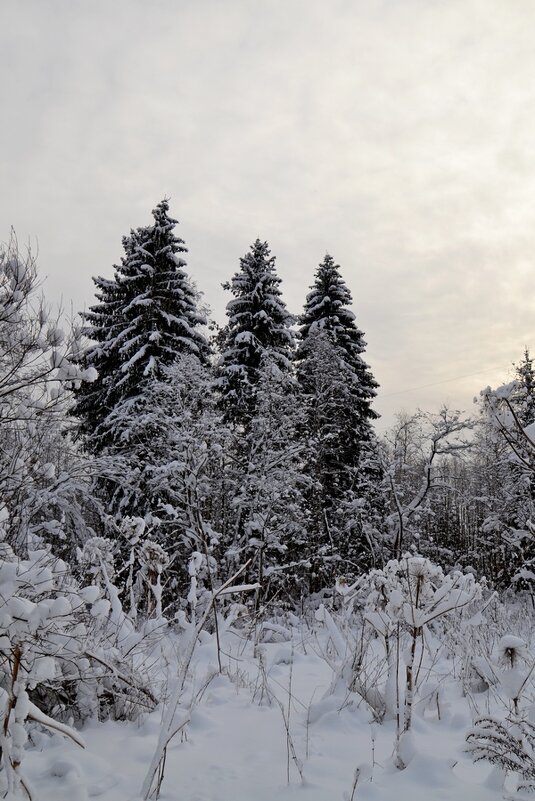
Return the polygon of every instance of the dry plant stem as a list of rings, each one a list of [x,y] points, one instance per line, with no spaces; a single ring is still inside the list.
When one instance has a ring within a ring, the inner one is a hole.
[[[163,778],[163,772],[168,744],[175,735],[186,726],[190,719],[189,711],[184,717],[180,723],[173,725],[173,720],[184,686],[189,668],[195,649],[198,637],[205,623],[211,612],[215,600],[224,590],[231,586],[234,582],[248,567],[250,562],[246,562],[241,568],[213,593],[212,598],[192,633],[185,652],[185,658],[176,680],[162,723],[161,730],[157,746],[141,789],[141,794],[143,801],[147,801],[152,796],[158,798]],[[155,790],[151,790],[157,777],[157,784]]]
[[[2,731],[3,731],[3,739],[5,743],[9,736],[9,726],[11,714],[15,708],[17,703],[16,686],[19,676],[22,658],[22,646],[18,643],[13,650],[13,665],[11,675],[11,692],[5,712]],[[23,777],[19,772],[20,764],[20,760],[12,760],[10,754],[8,754],[9,766],[5,765],[6,773],[8,773],[8,790],[15,790],[18,784],[23,789],[30,801],[32,801],[32,796],[30,790]],[[2,756],[5,758],[2,750]]]
[[[87,658],[91,659],[101,664],[109,669],[113,675],[129,686],[147,696],[152,703],[156,706],[158,701],[151,691],[147,688],[143,686],[137,685],[115,666],[106,661],[106,660],[90,651],[85,651],[84,654]]]
[[[422,632],[422,628],[418,626],[413,625],[411,632],[412,641],[411,642],[410,656],[406,668],[406,689],[404,719],[404,732],[410,731],[412,720],[412,709],[414,697],[414,680],[413,671],[418,637],[420,637]],[[413,619],[414,621],[414,611],[419,609],[421,591],[424,579],[423,575],[417,575],[416,588],[414,601],[411,597]],[[407,577],[409,581],[410,588],[410,579]]]
[[[22,654],[22,648],[20,644],[17,644],[13,650],[13,664],[11,676],[11,692],[4,718],[3,729],[4,737],[8,737],[9,722],[11,713],[16,705],[17,698],[15,694],[15,685],[17,681],[20,669]],[[14,765],[15,768],[19,766]]]
[[[421,631],[422,641],[422,646],[420,650],[420,656],[416,672],[415,681],[416,687],[419,683],[419,679],[422,668],[423,663],[424,651],[424,646],[426,645],[425,638],[425,631],[422,627]],[[428,647],[428,653],[432,656],[430,649]],[[430,668],[428,670],[428,675],[429,677]]]
[[[371,735],[371,745],[372,767],[372,774],[370,780],[371,782],[373,779],[373,775],[376,763],[375,754],[376,737],[375,730],[372,730]]]
[[[281,711],[286,732],[287,744],[288,752],[296,767],[303,785],[305,784],[304,776],[301,762],[297,756],[292,736],[290,732],[289,723],[284,706],[277,698],[276,700]],[[288,769],[287,776],[289,785],[289,759],[288,762]]]
[[[291,713],[292,684],[293,665],[294,653],[294,647],[292,642],[290,667],[289,672],[288,694],[287,713],[287,784],[290,785],[290,748],[289,737]]]
[[[399,753],[399,744],[401,729],[400,708],[401,706],[399,690],[399,676],[400,654],[400,625],[398,621],[396,631],[396,708],[396,749]]]
[[[350,801],[354,801],[358,782],[360,777],[360,770],[358,767],[355,771],[351,794],[349,800]]]
[[[404,732],[410,731],[412,720],[412,711],[414,696],[414,680],[413,671],[415,656],[417,640],[421,633],[421,628],[415,626],[411,631],[411,635],[412,639],[409,660],[406,667],[406,691],[404,717]]]
[[[260,649],[257,655],[259,662],[259,670],[253,696],[253,701],[255,700],[259,687],[259,681],[261,677],[259,705],[263,703],[264,696],[270,706],[272,702],[272,695],[269,688],[264,655]]]
[[[213,581],[212,573],[210,566],[208,544],[206,538],[204,523],[198,505],[196,507],[196,521],[199,534],[201,538],[204,554],[206,561],[206,566],[208,578],[209,590],[213,597],[214,629],[216,640],[218,665],[219,673],[222,673],[221,650],[219,626],[217,614],[217,609],[215,601]]]
[[[6,707],[3,724],[3,741],[7,743],[9,735],[9,726],[11,714],[15,708],[17,700],[15,689],[20,669],[22,654],[22,647],[18,643],[13,649],[13,663],[11,671],[11,692]],[[12,760],[9,751],[6,755],[3,748],[2,755],[5,763],[6,757],[10,764],[5,764],[5,770],[8,775],[8,789],[13,780],[20,783],[21,779],[18,770],[20,762]],[[10,776],[12,770],[14,775]]]
[[[315,688],[310,700],[307,710],[306,723],[306,750],[305,752],[306,756],[307,761],[309,757],[309,741],[310,719],[310,712],[313,701],[317,688]]]

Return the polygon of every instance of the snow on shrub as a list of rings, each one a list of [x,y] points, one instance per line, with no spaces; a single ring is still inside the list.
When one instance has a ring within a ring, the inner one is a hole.
[[[123,625],[125,620],[114,619],[113,606],[97,584],[82,588],[70,574],[64,562],[52,556],[48,550],[32,551],[22,560],[3,542],[0,565],[0,706],[2,718],[0,725],[1,760],[5,771],[8,797],[15,797],[24,787],[24,779],[20,769],[29,721],[33,721],[60,732],[83,746],[80,736],[60,719],[82,719],[89,716],[105,717],[113,703],[115,717],[132,716],[132,707],[153,708],[157,699],[143,686],[126,656],[144,636]],[[93,542],[93,556],[98,550]]]
[[[73,664],[81,654],[84,632],[78,616],[86,606],[82,592],[76,593],[66,582],[66,565],[43,550],[30,552],[27,559],[18,559],[8,547],[4,547],[0,567],[0,667],[2,692],[0,702],[3,708],[0,741],[8,795],[15,796],[25,785],[20,769],[27,735],[26,727],[29,720],[34,720],[50,728],[59,730],[79,744],[84,745],[76,732],[51,718],[40,710],[30,699],[31,692],[40,685],[53,681],[63,675],[60,663]]]
[[[518,790],[535,792],[535,728],[531,720],[534,707],[529,705],[532,699],[535,662],[524,640],[515,635],[507,634],[501,637],[492,654],[478,660],[477,667],[488,676],[489,684],[493,684],[499,696],[507,705],[507,713],[504,719],[488,715],[476,718],[473,727],[467,734],[467,749],[476,761],[484,760],[495,766],[501,774],[502,782],[511,771],[516,777]]]
[[[396,765],[401,768],[408,764],[411,753],[410,736],[413,708],[420,679],[420,671],[417,667],[426,647],[433,641],[432,631],[438,621],[456,616],[481,598],[482,588],[473,575],[454,571],[448,574],[428,559],[417,555],[406,554],[399,560],[391,560],[381,569],[373,570],[361,577],[350,587],[338,581],[337,590],[343,602],[341,626],[337,625],[333,617],[322,604],[315,617],[328,628],[331,641],[342,662],[337,671],[338,679],[343,676],[347,688],[360,694],[370,706],[376,718],[393,717],[396,721]],[[377,667],[374,679],[370,674],[370,665],[378,663],[366,633],[368,626],[383,643],[386,665],[386,679],[383,686],[377,681]],[[353,612],[358,612],[362,619],[361,636],[352,635],[348,622]],[[400,685],[401,659],[404,663],[403,693]],[[363,651],[371,648],[370,655]]]
[[[508,772],[515,774],[517,779],[517,789],[521,791],[535,792],[535,726],[529,721],[524,718],[516,720],[512,716],[503,721],[490,715],[476,720],[473,728],[467,734],[467,749],[472,755],[474,761],[486,761],[495,766],[501,772],[503,782]]]

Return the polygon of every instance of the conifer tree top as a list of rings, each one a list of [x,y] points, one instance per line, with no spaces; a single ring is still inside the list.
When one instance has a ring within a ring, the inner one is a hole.
[[[207,362],[209,345],[198,327],[207,322],[198,309],[198,298],[185,270],[186,263],[182,256],[187,250],[183,240],[175,235],[176,220],[169,215],[169,202],[164,198],[152,212],[154,224],[137,228],[123,238],[124,253],[113,279],[95,278],[97,302],[84,316],[87,326],[84,333],[98,344],[90,346],[83,355],[84,366],[94,366],[100,376],[87,392],[80,392],[76,411],[84,420],[84,429],[88,432],[96,432],[119,402],[142,393],[145,382],[161,377],[165,368],[176,360],[179,354],[190,353]]]
[[[307,296],[303,313],[300,318],[300,336],[301,344],[298,350],[298,357],[302,356],[303,343],[309,335],[323,331],[331,331],[336,342],[344,348],[348,355],[358,362],[362,362],[360,355],[365,349],[366,345],[362,332],[355,323],[355,316],[349,307],[352,302],[352,296],[340,273],[340,268],[328,253],[316,271],[315,282]]]
[[[517,365],[515,365],[516,381],[517,386],[511,398],[516,408],[517,413],[521,422],[525,426],[534,422],[535,418],[535,371],[533,365],[533,359],[530,355],[529,348],[524,349],[523,360]]]
[[[281,280],[276,273],[275,264],[275,257],[271,255],[268,243],[257,239],[251,247],[250,252],[240,259],[240,269],[224,287],[230,290],[234,296],[227,305],[229,344],[238,345],[246,340],[249,333],[249,344],[259,350],[267,348],[279,351],[281,355],[288,355],[286,351],[293,344],[293,334],[289,327],[294,320],[287,310],[279,287]]]
[[[258,381],[261,363],[267,357],[284,372],[290,371],[293,352],[294,335],[290,327],[294,319],[287,310],[279,287],[281,280],[276,272],[275,257],[271,255],[268,243],[257,239],[245,256],[240,259],[240,269],[225,286],[234,296],[227,305],[228,322],[223,332],[223,349],[218,382],[225,407],[234,407],[233,416],[245,418],[250,413],[254,405],[254,388]]]

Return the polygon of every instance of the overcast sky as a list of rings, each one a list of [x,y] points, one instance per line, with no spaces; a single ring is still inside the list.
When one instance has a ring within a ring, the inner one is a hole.
[[[237,269],[238,260],[255,238],[268,239],[282,278],[285,299],[291,311],[299,312],[317,265],[328,250],[340,265],[353,294],[358,325],[366,332],[368,362],[381,386],[376,406],[387,426],[399,408],[436,410],[443,401],[471,411],[473,396],[484,386],[509,379],[511,362],[520,360],[525,345],[533,347],[535,232],[535,3],[530,0],[127,0],[0,0],[0,240],[6,240],[13,225],[21,242],[37,242],[46,295],[78,310],[92,303],[92,274],[110,275],[121,254],[121,235],[150,221],[150,210],[167,195],[189,250],[188,268],[220,322],[227,299],[220,285]]]

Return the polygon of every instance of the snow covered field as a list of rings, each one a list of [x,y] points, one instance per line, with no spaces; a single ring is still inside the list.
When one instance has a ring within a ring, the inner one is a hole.
[[[225,632],[222,642],[223,673],[219,674],[215,637],[204,635],[192,662],[190,680],[175,716],[176,721],[191,707],[191,722],[172,741],[168,749],[160,798],[172,801],[332,801],[428,801],[432,799],[451,801],[491,801],[504,797],[490,765],[483,763],[475,765],[466,750],[465,738],[477,709],[480,713],[497,704],[489,690],[463,697],[459,682],[451,678],[452,665],[443,658],[433,666],[434,679],[440,683],[439,703],[423,696],[416,702],[412,728],[413,754],[403,771],[394,766],[395,721],[377,722],[360,696],[347,690],[331,668],[336,661],[327,634],[320,625],[313,630],[304,625],[287,629],[291,639],[284,642],[266,642],[256,645],[236,628]],[[139,722],[89,722],[82,731],[87,748],[83,751],[59,735],[34,735],[35,740],[25,759],[24,771],[37,801],[85,801],[94,797],[107,801],[133,801],[141,798],[141,788],[161,730],[162,706]],[[355,787],[355,771],[360,773]]]

